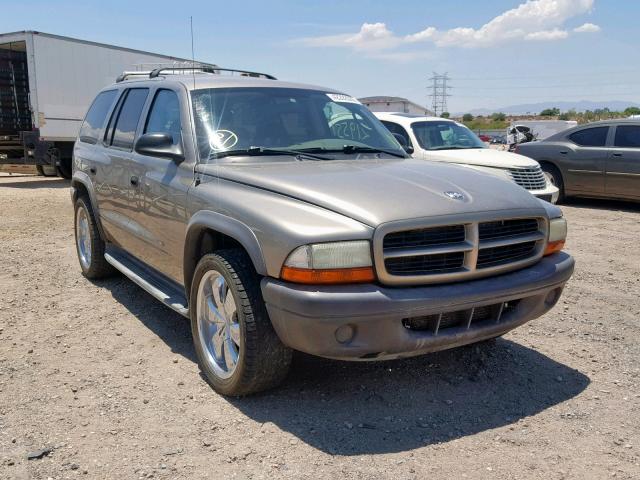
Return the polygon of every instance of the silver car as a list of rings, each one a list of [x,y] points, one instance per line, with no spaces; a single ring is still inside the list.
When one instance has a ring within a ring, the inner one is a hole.
[[[562,251],[567,227],[559,208],[537,199],[511,181],[463,167],[410,159],[389,131],[356,99],[335,90],[277,81],[268,75],[246,72],[231,77],[218,68],[209,72],[197,70],[183,76],[161,69],[118,82],[99,93],[86,116],[75,145],[72,186],[77,254],[84,276],[95,280],[118,270],[169,307],[190,319],[195,349],[203,374],[219,393],[240,396],[275,386],[286,376],[293,350],[343,360],[377,360],[407,357],[493,338],[547,312],[554,306],[573,270],[573,259]]]
[[[566,196],[605,198],[640,201],[640,119],[627,119],[596,122],[572,128],[554,135],[542,141],[518,145],[516,152],[538,161],[550,181],[560,189],[560,200]]]

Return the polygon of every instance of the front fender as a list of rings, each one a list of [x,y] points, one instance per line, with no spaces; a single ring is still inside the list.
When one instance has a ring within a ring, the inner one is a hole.
[[[184,250],[184,277],[186,293],[190,292],[192,276],[199,258],[197,248],[199,236],[206,230],[212,230],[228,236],[239,242],[247,252],[252,261],[257,273],[263,276],[268,275],[261,247],[253,231],[245,224],[235,219],[213,211],[199,211],[192,216],[187,227]]]

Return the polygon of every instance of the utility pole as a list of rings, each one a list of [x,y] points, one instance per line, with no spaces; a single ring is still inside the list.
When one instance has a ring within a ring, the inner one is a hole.
[[[451,87],[447,82],[450,80],[448,73],[440,74],[433,72],[433,76],[429,79],[431,83],[430,88],[431,88],[432,108],[434,115],[439,116],[444,112],[448,111],[447,104],[447,98],[451,96],[448,92]]]

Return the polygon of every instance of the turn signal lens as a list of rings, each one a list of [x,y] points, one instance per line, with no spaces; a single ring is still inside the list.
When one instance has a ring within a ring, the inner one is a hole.
[[[549,238],[545,249],[544,256],[549,255],[561,251],[565,244],[567,233],[567,224],[565,218],[557,218],[551,220],[549,224]]]
[[[565,240],[559,240],[561,241],[552,242],[548,242],[544,253],[545,256],[550,255],[554,253],[560,252],[563,248],[565,244]]]
[[[375,275],[372,265],[370,242],[364,240],[358,240],[306,245],[297,248],[288,257],[281,270],[281,278],[288,281],[307,284],[330,284],[361,283],[375,281]]]
[[[323,270],[305,269],[283,266],[281,274],[281,278],[287,281],[304,284],[340,284],[373,282],[376,278],[372,267],[349,268],[343,269],[327,269]]]

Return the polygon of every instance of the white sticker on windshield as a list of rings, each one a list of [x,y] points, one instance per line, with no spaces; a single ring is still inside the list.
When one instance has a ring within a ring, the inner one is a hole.
[[[342,94],[327,93],[326,95],[334,102],[339,103],[351,103],[360,104],[360,102],[355,98],[348,95]]]
[[[238,137],[234,132],[227,130],[217,130],[212,133],[209,139],[209,143],[210,147],[213,151],[224,151],[229,149],[236,145],[238,141]]]

